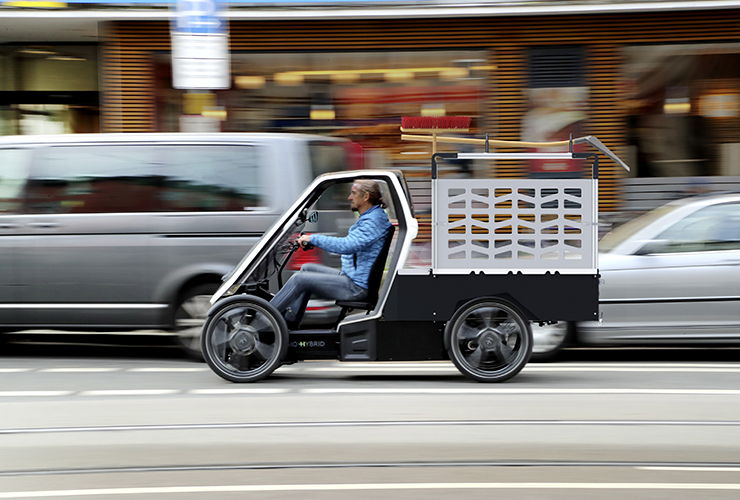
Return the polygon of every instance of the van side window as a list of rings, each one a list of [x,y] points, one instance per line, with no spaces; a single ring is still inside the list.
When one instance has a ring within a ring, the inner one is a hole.
[[[242,211],[251,207],[260,207],[265,205],[264,185],[258,165],[256,148],[252,146],[204,145],[175,145],[162,148],[166,166],[162,192],[158,194],[163,211]]]
[[[28,183],[26,207],[27,213],[93,213],[116,212],[143,212],[156,210],[153,195],[160,180],[152,148],[141,145],[91,145],[87,146],[52,146],[39,151],[39,157]]]
[[[8,149],[0,149],[0,213],[19,213],[22,207],[23,189],[25,185],[31,163],[32,153],[32,149],[22,149],[10,148]]]
[[[346,170],[353,168],[348,157],[348,143],[325,141],[311,141],[308,145],[313,178],[325,173]]]

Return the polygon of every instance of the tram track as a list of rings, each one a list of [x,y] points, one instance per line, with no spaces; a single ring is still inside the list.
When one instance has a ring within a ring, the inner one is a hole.
[[[80,433],[103,432],[159,431],[257,429],[316,428],[379,427],[417,427],[440,426],[444,427],[459,426],[653,426],[726,427],[740,427],[740,420],[711,420],[617,419],[498,419],[496,420],[396,420],[330,421],[264,422],[222,423],[157,424],[52,427],[14,428],[0,429],[0,436],[6,435]]]
[[[650,461],[614,461],[532,460],[501,461],[463,460],[429,460],[431,461],[375,462],[341,461],[331,462],[242,463],[226,464],[170,465],[148,465],[117,467],[66,467],[34,469],[0,470],[0,477],[108,474],[165,472],[205,472],[249,470],[253,471],[266,470],[356,469],[394,469],[417,468],[591,468],[597,467],[687,471],[686,470],[728,472],[740,472],[740,462],[684,462]]]

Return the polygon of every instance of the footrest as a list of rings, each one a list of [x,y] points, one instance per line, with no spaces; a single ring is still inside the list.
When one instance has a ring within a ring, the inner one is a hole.
[[[368,310],[372,308],[373,306],[367,302],[361,302],[343,301],[337,300],[336,305],[353,309],[359,309]]]

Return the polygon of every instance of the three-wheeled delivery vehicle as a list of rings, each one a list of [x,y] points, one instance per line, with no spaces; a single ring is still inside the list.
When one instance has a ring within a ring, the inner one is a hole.
[[[488,153],[463,153],[440,153],[432,155],[432,211],[431,260],[424,266],[409,257],[419,228],[403,173],[389,170],[360,170],[326,174],[317,178],[231,272],[211,299],[213,305],[202,330],[202,351],[209,366],[222,378],[235,382],[251,382],[265,378],[282,365],[304,360],[377,361],[451,360],[464,375],[481,382],[499,382],[513,377],[525,366],[532,352],[531,322],[598,320],[598,155],[573,151],[573,145],[589,143],[626,167],[594,137],[570,140],[570,153]],[[392,225],[383,250],[371,269],[369,296],[365,302],[336,302],[341,311],[335,323],[328,328],[289,330],[286,321],[268,301],[285,282],[290,264],[303,255],[295,241],[302,232],[342,235],[355,220],[346,201],[354,179],[373,179],[379,183]],[[554,158],[564,161],[592,160],[592,178],[562,179],[463,179],[438,176],[438,163],[463,159],[497,160],[516,158]]]

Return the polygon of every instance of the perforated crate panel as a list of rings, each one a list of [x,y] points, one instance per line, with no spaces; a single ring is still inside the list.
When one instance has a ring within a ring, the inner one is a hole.
[[[452,271],[517,272],[541,273],[559,271],[571,273],[597,272],[597,181],[592,179],[535,179],[531,180],[509,179],[438,179],[433,182],[433,266],[436,272]]]

